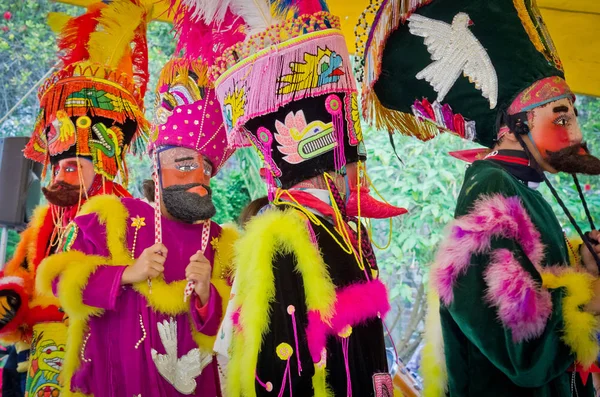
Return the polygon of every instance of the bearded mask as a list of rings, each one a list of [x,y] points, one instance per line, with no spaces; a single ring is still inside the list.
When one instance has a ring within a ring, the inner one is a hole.
[[[212,172],[212,164],[194,149],[179,147],[165,147],[158,153],[160,183],[162,202],[167,212],[173,217],[183,222],[191,223],[212,218],[216,212],[212,199],[212,192],[209,185]]]
[[[94,166],[92,162],[85,158],[75,157],[61,159],[52,165],[52,181],[50,186],[42,188],[43,194],[50,203],[60,207],[68,207],[76,205],[90,188],[94,180],[95,176]]]
[[[582,135],[577,118],[577,111],[574,105],[574,97],[565,81],[559,77],[550,77],[537,82],[519,94],[508,109],[508,113],[512,115],[526,114],[530,140],[538,152],[541,159],[555,170],[561,172],[596,175],[600,174],[600,159],[589,154],[587,147],[582,141]]]

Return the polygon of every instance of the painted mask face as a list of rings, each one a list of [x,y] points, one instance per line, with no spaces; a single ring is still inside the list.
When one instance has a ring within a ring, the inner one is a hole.
[[[576,110],[570,98],[563,98],[531,110],[528,116],[530,128],[530,135],[543,160],[554,169],[560,172],[577,173],[596,175],[600,174],[600,159],[589,154],[587,147],[582,141],[582,134],[578,123]]]
[[[208,219],[215,215],[216,210],[212,202],[212,193],[209,185],[212,172],[212,166],[203,156],[193,149],[178,147],[174,147],[163,150],[159,153],[161,189],[161,194],[164,206],[168,213],[175,218],[187,223],[194,223],[198,221]]]
[[[52,182],[50,186],[42,188],[42,191],[48,201],[53,204],[58,206],[65,207],[76,205],[92,185],[95,175],[94,167],[92,161],[79,157],[68,158],[62,159],[52,166]]]
[[[551,102],[545,105],[535,108],[529,112],[530,133],[541,155],[544,159],[548,158],[549,152],[556,152],[569,146],[581,144],[582,136],[580,128],[577,119],[576,111],[571,100],[566,97],[557,101]]]

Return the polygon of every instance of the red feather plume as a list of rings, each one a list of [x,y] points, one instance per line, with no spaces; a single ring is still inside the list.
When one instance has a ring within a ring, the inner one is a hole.
[[[146,30],[146,23],[142,23],[137,29],[132,45],[131,54],[131,59],[133,70],[133,77],[140,91],[141,97],[142,99],[144,97],[149,79],[148,58],[148,54]]]
[[[65,53],[60,57],[65,66],[81,61],[89,59],[89,52],[87,47],[91,34],[95,31],[98,24],[98,19],[101,14],[101,7],[77,17],[70,19],[66,24],[60,33],[57,43],[59,49]]]

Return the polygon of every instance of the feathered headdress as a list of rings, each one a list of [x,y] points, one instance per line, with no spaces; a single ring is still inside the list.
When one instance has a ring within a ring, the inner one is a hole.
[[[107,4],[100,2],[91,5],[85,14],[75,17],[51,12],[47,22],[58,35],[57,42],[60,51],[61,69],[48,78],[39,90],[40,110],[31,139],[24,152],[26,157],[44,164],[67,157],[83,156],[91,159],[94,163],[96,172],[111,180],[120,175],[123,183],[127,183],[127,172],[124,161],[125,154],[130,147],[134,151],[144,147],[137,141],[146,139],[149,125],[144,116],[143,100],[149,76],[147,57],[146,27],[150,12],[142,4],[141,0],[114,0]]]

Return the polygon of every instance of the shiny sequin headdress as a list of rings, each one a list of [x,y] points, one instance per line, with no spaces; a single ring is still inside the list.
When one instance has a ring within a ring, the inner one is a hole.
[[[31,139],[24,152],[25,156],[45,165],[63,158],[81,156],[92,160],[97,173],[112,181],[119,175],[123,184],[127,184],[127,171],[124,159],[126,152],[131,148],[133,152],[144,147],[138,140],[145,140],[149,126],[144,116],[143,98],[149,76],[147,60],[146,25],[150,12],[137,0],[113,0],[108,4],[101,2],[91,5],[85,14],[77,17],[55,13],[49,15],[49,24],[58,34],[58,46],[61,53],[62,68],[48,78],[39,90],[40,110]]]
[[[382,0],[367,35],[358,36],[358,46],[364,61],[362,73],[363,87],[363,110],[365,118],[378,128],[413,136],[423,140],[430,139],[441,131],[450,132],[488,147],[493,147],[498,131],[496,124],[499,114],[507,109],[519,94],[538,81],[550,77],[564,77],[561,63],[534,0],[417,0],[409,2],[400,0]],[[358,27],[366,28],[369,11],[375,7],[368,7]]]

